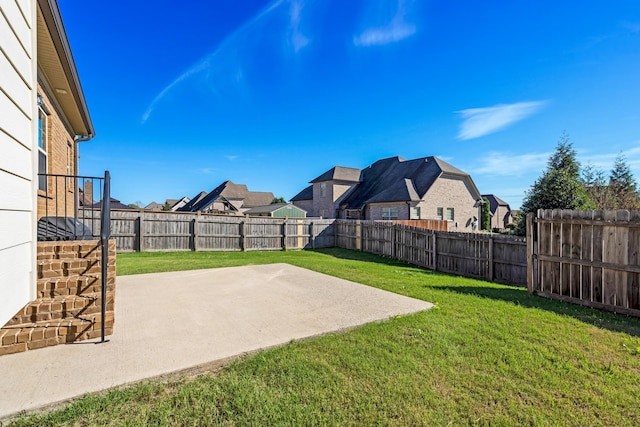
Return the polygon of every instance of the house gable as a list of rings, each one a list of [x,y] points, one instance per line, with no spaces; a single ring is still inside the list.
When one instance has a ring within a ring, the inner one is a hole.
[[[272,192],[250,192],[245,184],[236,184],[230,181],[225,181],[217,187],[207,194],[202,192],[183,207],[178,210],[180,211],[201,212],[240,213],[252,207],[264,205],[271,203],[275,197]]]
[[[335,167],[311,181],[313,186],[306,188],[292,199],[295,205],[312,211],[312,215],[344,218],[383,219],[398,215],[398,219],[435,219],[436,211],[431,215],[428,204],[425,200],[434,199],[443,208],[457,209],[435,196],[430,196],[432,191],[439,192],[439,180],[445,180],[447,191],[456,191],[460,193],[451,197],[460,199],[456,203],[460,218],[465,217],[472,213],[471,218],[478,215],[477,204],[480,194],[470,176],[463,171],[435,157],[427,157],[410,160],[405,160],[399,157],[391,157],[377,161],[361,171],[357,181],[352,174],[359,169]],[[345,183],[334,178],[345,175],[344,169],[349,169],[350,181]]]

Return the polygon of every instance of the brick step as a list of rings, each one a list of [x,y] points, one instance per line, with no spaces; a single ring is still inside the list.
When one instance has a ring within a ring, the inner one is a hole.
[[[81,318],[61,319],[32,322],[26,324],[6,325],[0,330],[0,355],[15,353],[59,344],[68,343],[100,337],[102,324],[99,313]],[[114,312],[107,312],[105,319],[105,333],[110,336],[113,332]]]
[[[81,295],[87,293],[92,293],[101,292],[101,274],[93,274],[91,275],[82,275],[60,276],[38,279],[36,283],[36,298],[42,298],[69,295]],[[108,283],[109,290],[113,283]]]
[[[5,326],[11,326],[29,324],[33,322],[48,321],[77,318],[91,318],[92,314],[100,313],[101,309],[101,293],[87,293],[80,296],[74,295],[56,296],[52,298],[40,298],[28,304],[9,321]],[[107,293],[107,311],[112,310],[114,306],[113,293]]]
[[[53,278],[54,277],[63,276],[86,275],[86,274],[93,275],[101,273],[100,259],[62,259],[58,260],[38,259],[37,264],[37,279]]]

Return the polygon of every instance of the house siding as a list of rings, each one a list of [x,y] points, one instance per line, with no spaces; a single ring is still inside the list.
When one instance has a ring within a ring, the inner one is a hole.
[[[0,140],[0,237],[0,325],[4,325],[14,314],[35,296],[35,250],[36,233],[34,215],[35,209],[37,140],[36,135],[36,58],[35,0],[18,0],[0,3],[0,76]]]
[[[454,208],[454,220],[449,222],[449,230],[466,232],[473,230],[471,224],[474,217],[479,218],[479,213],[474,194],[469,184],[468,180],[460,177],[443,175],[437,180],[429,190],[422,201],[417,205],[420,209],[422,219],[437,219],[437,207],[443,207],[444,220],[446,217],[446,208]]]

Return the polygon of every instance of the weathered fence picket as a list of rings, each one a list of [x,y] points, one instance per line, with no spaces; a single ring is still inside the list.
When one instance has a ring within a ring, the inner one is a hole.
[[[243,251],[322,248],[335,246],[333,226],[334,220],[301,219],[250,218],[187,213],[112,210],[111,215],[112,238],[116,238],[117,252],[152,251]],[[100,233],[99,225],[92,228],[95,235]]]
[[[640,211],[592,211],[540,210],[535,218],[532,213],[528,218],[528,239],[531,246],[528,256],[529,264],[529,291],[538,295],[640,317]]]
[[[411,264],[434,270],[471,277],[523,286],[527,285],[527,269],[526,246],[524,239],[516,237],[482,233],[457,233],[438,231],[381,221],[359,221],[337,220],[334,226],[336,234],[336,246],[351,249],[356,249],[398,259]]]

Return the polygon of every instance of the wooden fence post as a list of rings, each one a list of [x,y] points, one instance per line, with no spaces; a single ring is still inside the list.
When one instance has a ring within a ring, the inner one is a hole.
[[[526,231],[527,273],[527,288],[529,293],[532,294],[535,288],[534,279],[534,262],[535,264],[534,256],[534,242],[533,217],[534,213],[528,213],[526,217]]]
[[[437,254],[437,232],[434,231],[433,233],[432,246],[433,244],[432,249],[433,271],[438,271]]]
[[[493,251],[494,247],[493,246],[494,240],[492,236],[489,237],[488,248],[488,279],[489,281],[493,281],[494,277],[494,260]]]
[[[358,250],[362,250],[362,235],[361,237],[362,231],[361,226],[361,222],[360,220],[356,220],[356,231],[355,236],[356,234],[355,249]]]
[[[198,220],[200,217],[200,213],[199,211],[197,215],[192,221],[192,247],[194,252],[195,252],[199,251],[198,232],[197,230],[199,221]]]
[[[144,224],[143,215],[144,211],[140,210],[137,218],[138,226],[138,248],[139,252],[143,252],[145,248],[144,247]]]
[[[309,239],[310,239],[309,243],[312,249],[315,249],[315,233],[314,222],[312,221],[310,221],[309,226]]]
[[[240,236],[239,240],[240,244],[240,248],[241,252],[246,250],[246,246],[245,235],[246,237],[245,230],[245,222],[244,220],[239,222],[239,232]]]
[[[288,220],[284,219],[282,225],[282,246],[283,250],[287,251],[287,221]]]
[[[395,259],[397,258],[397,248],[398,244],[397,237],[397,229],[398,225],[393,223],[392,228],[392,240],[391,257]]]

